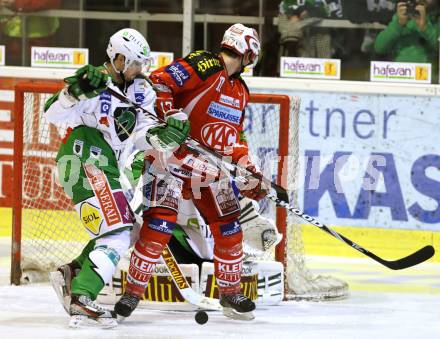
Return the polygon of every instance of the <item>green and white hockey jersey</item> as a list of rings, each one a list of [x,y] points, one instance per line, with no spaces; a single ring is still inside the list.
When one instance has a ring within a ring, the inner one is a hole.
[[[149,128],[157,125],[157,121],[152,117],[113,96],[106,90],[95,97],[78,101],[71,96],[65,88],[47,102],[46,106],[45,117],[49,122],[65,127],[66,125],[72,129],[61,144],[56,158],[59,181],[65,192],[72,200],[88,233],[92,238],[96,238],[119,229],[132,227],[132,217],[128,204],[125,199],[121,185],[119,168],[122,164],[121,154],[125,148],[134,148],[140,150],[147,150],[152,148],[147,140],[147,132]],[[145,79],[137,78],[125,86],[124,92],[109,80],[108,87],[121,94],[150,112],[154,112],[155,92]]]
[[[72,128],[82,125],[94,128],[101,132],[105,140],[114,151],[117,156],[128,144],[134,143],[136,149],[145,150],[151,148],[146,138],[146,130],[158,124],[155,120],[113,96],[107,91],[103,91],[99,96],[89,99],[74,101],[67,92],[67,89],[63,89],[48,108],[45,113],[45,118],[50,122],[56,125],[67,125]],[[153,113],[156,96],[155,92],[150,84],[143,78],[135,78],[132,82],[128,83],[124,91],[109,81],[108,87],[125,96],[131,101],[136,103],[148,111]]]

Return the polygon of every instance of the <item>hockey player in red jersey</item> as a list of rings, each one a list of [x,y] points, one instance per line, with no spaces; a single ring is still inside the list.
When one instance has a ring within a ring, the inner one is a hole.
[[[135,308],[147,285],[154,267],[170,238],[176,222],[181,198],[191,199],[209,226],[214,238],[214,257],[215,275],[220,294],[220,302],[223,307],[225,315],[241,319],[253,319],[254,303],[241,293],[240,282],[243,256],[242,241],[243,236],[238,218],[240,214],[240,205],[229,181],[223,181],[221,187],[217,181],[204,185],[198,185],[195,193],[194,176],[207,164],[197,165],[200,161],[189,148],[180,147],[174,154],[180,165],[168,165],[167,170],[172,176],[157,173],[157,167],[146,161],[145,171],[155,178],[143,188],[150,206],[144,211],[144,223],[130,260],[130,266],[127,278],[126,292],[114,307],[117,314],[128,317]],[[165,120],[171,116],[190,120],[190,135],[199,142],[222,155],[231,157],[233,162],[238,163],[254,172],[256,167],[248,159],[248,150],[243,131],[244,110],[249,100],[248,88],[240,76],[245,67],[255,67],[260,50],[259,38],[256,31],[241,24],[235,24],[225,32],[219,54],[201,50],[190,53],[189,55],[153,72],[150,77],[157,91],[156,112]],[[255,179],[240,191],[246,196],[256,200],[263,198],[266,192],[261,188],[262,180]],[[209,170],[205,167],[205,172],[216,173],[217,168]]]

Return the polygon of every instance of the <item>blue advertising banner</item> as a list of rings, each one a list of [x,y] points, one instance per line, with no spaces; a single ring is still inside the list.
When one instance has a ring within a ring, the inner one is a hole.
[[[440,149],[438,133],[440,122],[440,97],[374,94],[351,94],[324,92],[275,91],[279,93],[301,97],[299,132],[300,172],[299,205],[307,214],[321,218],[334,225],[419,230],[439,230],[440,214]],[[274,90],[257,91],[268,93]]]

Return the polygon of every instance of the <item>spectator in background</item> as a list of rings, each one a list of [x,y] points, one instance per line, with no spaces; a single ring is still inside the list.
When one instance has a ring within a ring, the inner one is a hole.
[[[342,13],[341,0],[283,0],[279,6],[280,10],[279,13],[278,30],[280,34],[280,56],[316,57],[317,58],[331,58],[332,54],[332,44],[330,32],[328,29],[314,26],[326,17],[341,17]]]
[[[433,64],[433,74],[436,75],[438,52],[438,38],[440,29],[438,0],[409,0],[407,1],[399,1],[397,4],[397,10],[391,21],[386,28],[386,29],[379,33],[375,41],[375,51],[380,54],[386,54],[391,55],[393,61],[400,62],[421,62]]]
[[[0,23],[2,35],[6,38],[4,39],[8,56],[7,61],[9,65],[21,65],[22,29],[23,25],[22,18],[18,15],[14,16],[2,17]],[[59,19],[52,17],[28,16],[26,22],[26,36],[28,40],[27,45],[29,50],[27,52],[30,56],[30,46],[47,46],[50,42],[50,38],[55,34],[59,27]],[[0,8],[7,8],[15,12],[33,12],[48,9],[54,9],[60,7],[61,0],[0,0]]]

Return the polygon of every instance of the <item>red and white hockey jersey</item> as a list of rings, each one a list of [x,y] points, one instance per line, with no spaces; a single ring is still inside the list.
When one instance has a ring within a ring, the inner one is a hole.
[[[191,124],[190,136],[210,148],[224,155],[231,155],[233,161],[237,161],[244,155],[249,154],[243,131],[244,110],[249,100],[249,90],[240,76],[228,76],[226,69],[221,56],[202,50],[191,52],[184,58],[177,59],[169,65],[152,72],[150,78],[158,92],[157,94],[156,111],[163,116],[169,110],[175,108],[181,108],[189,117]]]

